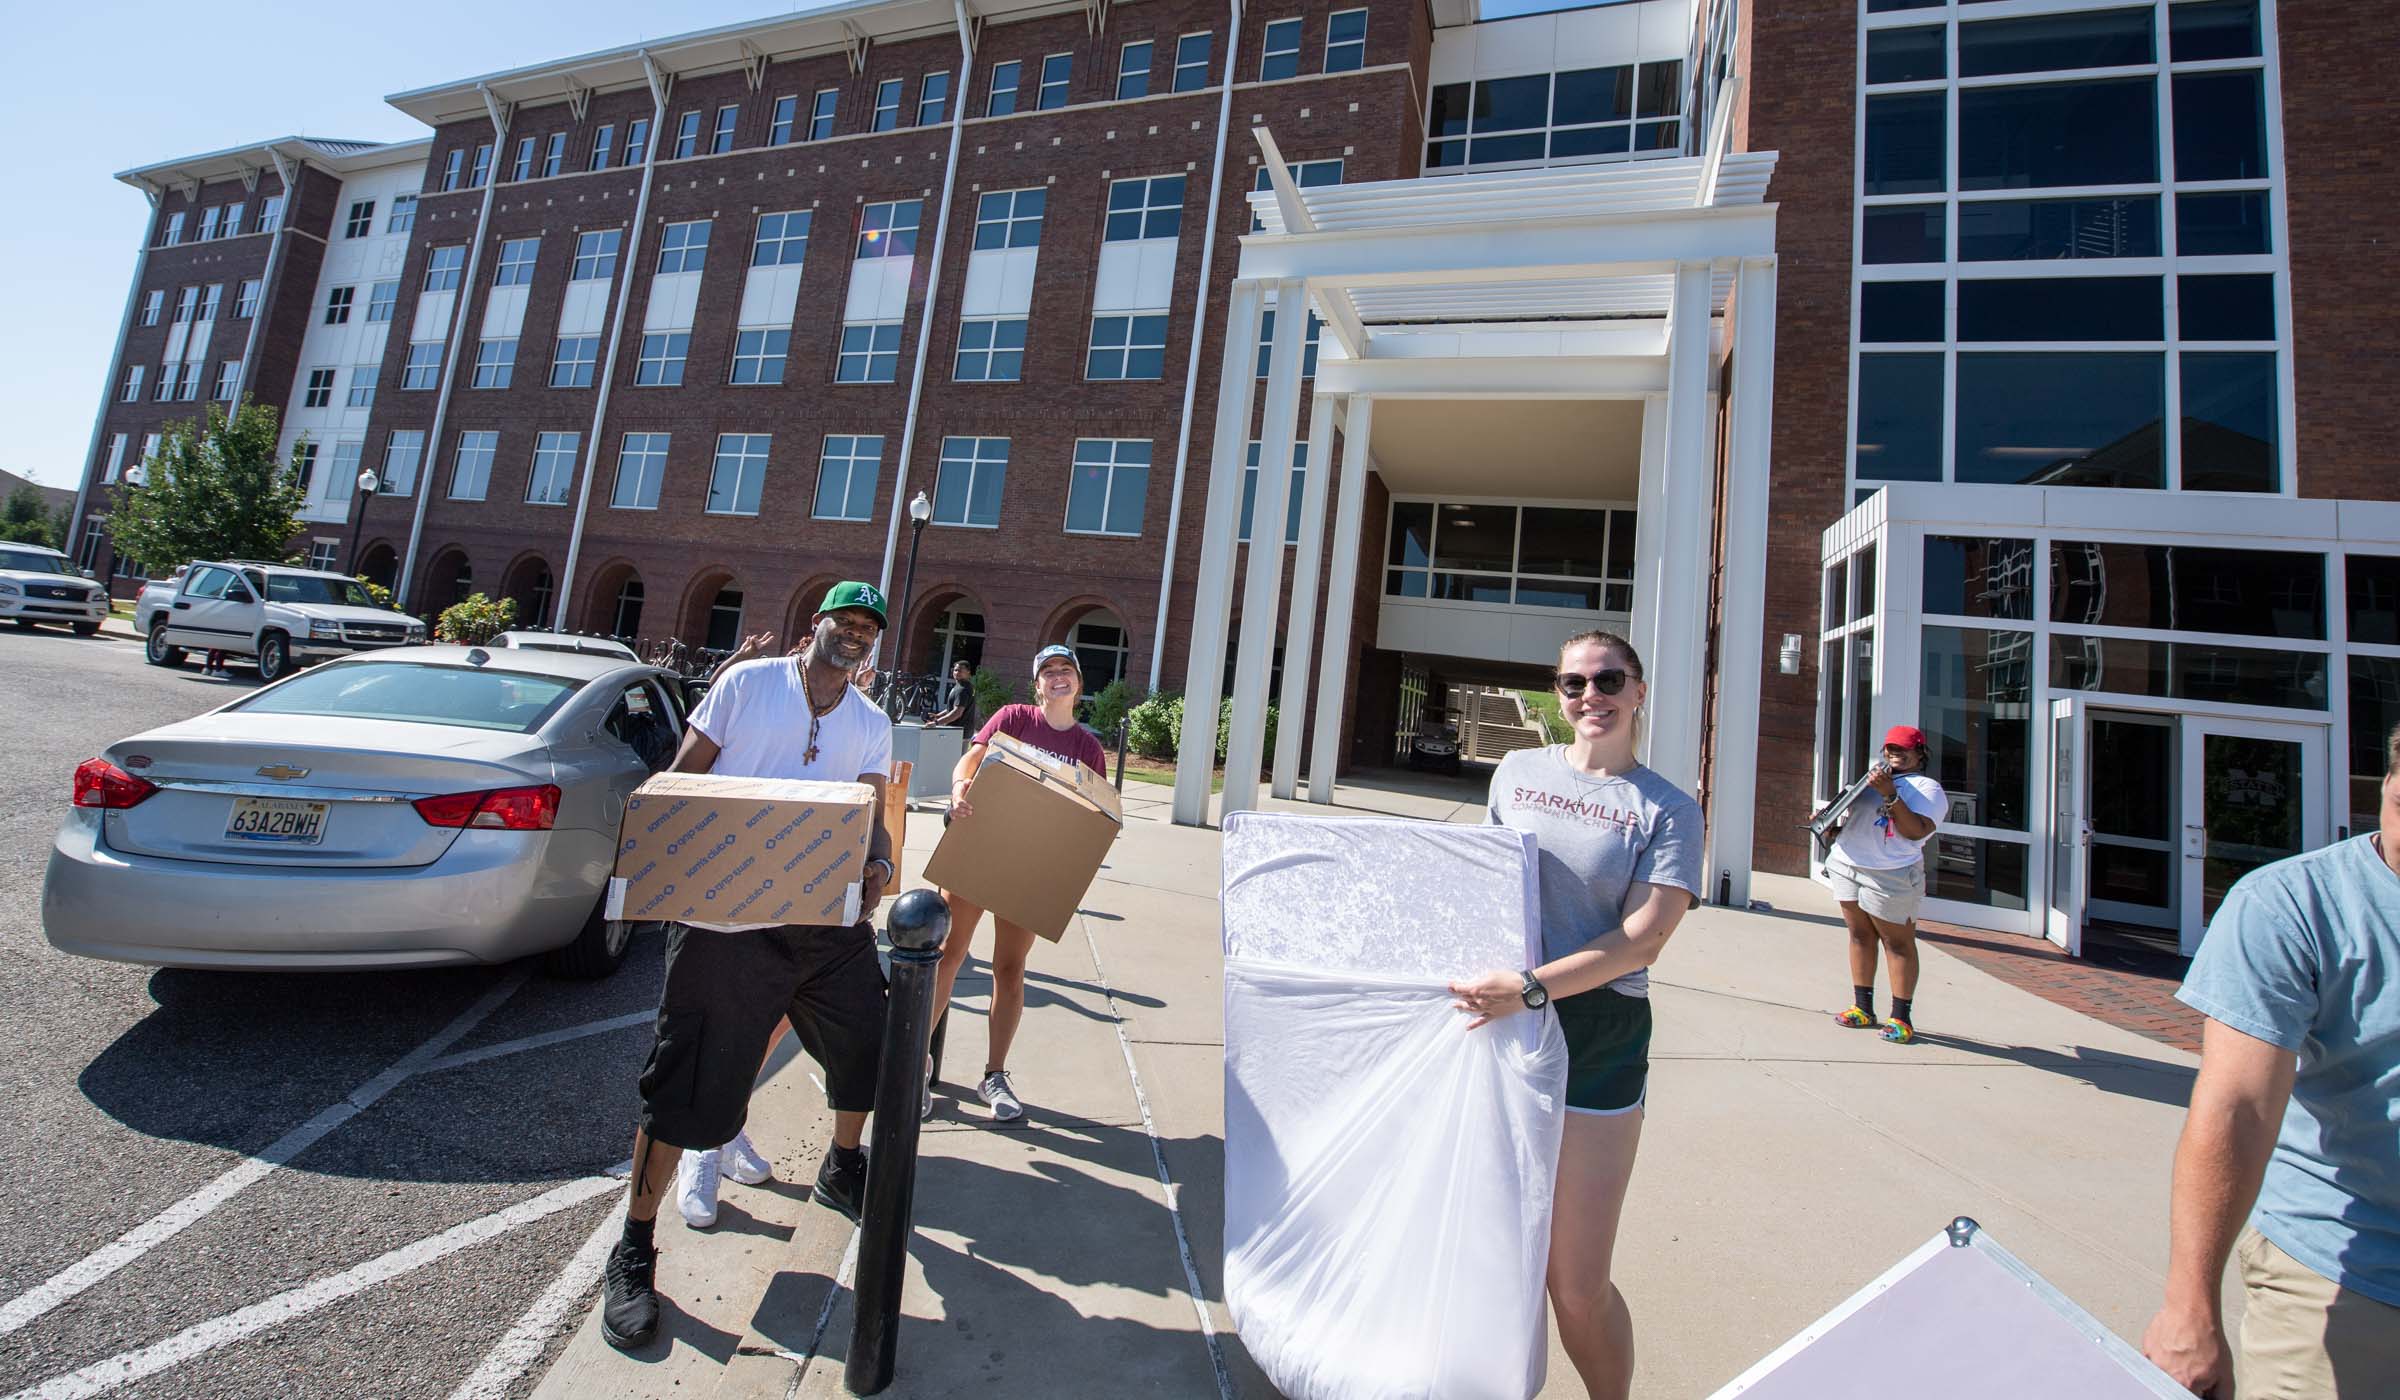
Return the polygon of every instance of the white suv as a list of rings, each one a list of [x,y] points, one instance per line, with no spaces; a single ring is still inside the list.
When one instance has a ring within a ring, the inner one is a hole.
[[[338,573],[262,563],[194,561],[177,582],[146,588],[136,606],[136,627],[146,640],[146,657],[153,665],[179,666],[189,649],[255,657],[261,680],[274,683],[299,664],[361,650],[414,644],[425,640],[425,627],[412,616],[377,606],[362,582]]]
[[[0,616],[27,630],[45,622],[68,624],[79,635],[93,635],[108,615],[110,606],[106,590],[78,571],[63,553],[45,546],[0,542]]]

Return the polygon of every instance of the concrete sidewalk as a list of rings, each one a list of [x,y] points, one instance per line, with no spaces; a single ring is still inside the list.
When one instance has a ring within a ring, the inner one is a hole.
[[[1617,1268],[1641,1337],[1637,1396],[1705,1396],[1964,1213],[2122,1335],[2136,1338],[2163,1286],[2166,1171],[2196,1059],[2048,1003],[1929,946],[1918,996],[1923,1043],[1899,1048],[1831,1023],[1847,996],[1841,930],[1813,886],[1770,880],[1761,892],[1790,912],[1696,911],[1655,972],[1658,1026],[1646,1135],[1625,1218]],[[981,1070],[986,979],[979,964],[961,980],[942,1095],[923,1145],[895,1395],[1273,1397],[1232,1330],[1220,1300],[1222,1054],[1216,832],[1165,825],[1163,801],[1128,788],[1128,827],[1065,940],[1035,949],[1026,1017],[1010,1062],[1030,1119],[997,1129],[961,1083]],[[673,1339],[636,1358],[608,1353],[588,1318],[542,1387],[542,1395],[840,1396],[851,1321],[844,1257],[852,1231],[797,1187],[725,1188],[752,1235],[696,1237],[671,1218],[660,1229]],[[752,1128],[786,1182],[808,1182],[825,1132],[804,1059],[769,1076]],[[1473,820],[1452,794],[1343,791],[1351,807]],[[919,813],[904,863],[912,882],[940,827]],[[1554,1344],[1546,1397],[1584,1393]]]

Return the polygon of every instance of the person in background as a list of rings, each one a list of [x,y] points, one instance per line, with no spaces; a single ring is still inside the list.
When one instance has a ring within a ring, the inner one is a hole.
[[[2143,1352],[2178,1383],[2202,1397],[2383,1400],[2400,1395],[2400,1061],[2400,726],[2388,734],[2377,830],[2257,868],[2234,884],[2212,919],[2178,996],[2204,1015],[2202,1058],[2171,1172],[2169,1257],[2163,1305],[2143,1336]],[[2219,1285],[2230,1253],[2238,1257],[2245,1300],[2238,1363],[2226,1337]]]
[[[1563,646],[1554,685],[1574,742],[1509,753],[1494,771],[1488,802],[1491,822],[1535,834],[1545,962],[1533,969],[1499,971],[1449,987],[1471,1030],[1521,1011],[1554,1006],[1569,1054],[1565,1128],[1556,1175],[1547,1285],[1562,1344],[1594,1400],[1624,1400],[1632,1385],[1635,1338],[1629,1308],[1612,1277],[1613,1250],[1643,1122],[1652,1021],[1647,972],[1686,913],[1698,903],[1705,844],[1702,812],[1693,798],[1635,759],[1637,716],[1647,697],[1640,657],[1623,637],[1595,630],[1571,637]]]
[[[1845,1028],[1881,1028],[1884,1040],[1906,1045],[1914,1040],[1913,1003],[1920,968],[1915,921],[1926,891],[1924,850],[1948,804],[1943,788],[1923,772],[1928,762],[1927,740],[1920,728],[1897,724],[1885,734],[1881,761],[1867,777],[1880,802],[1870,819],[1863,799],[1844,822],[1820,879],[1835,891],[1849,935],[1849,964],[1853,979],[1852,1004],[1834,1018]],[[1893,998],[1889,1021],[1878,1022],[1874,1012],[1874,984],[1878,944],[1891,973]]]
[[[973,667],[963,658],[952,665],[942,696],[942,709],[930,722],[932,727],[956,726],[971,733],[976,730],[976,699],[972,685]]]
[[[950,818],[966,818],[973,813],[966,795],[997,734],[1002,734],[1101,772],[1107,761],[1097,737],[1075,718],[1083,687],[1079,661],[1071,648],[1054,644],[1041,650],[1034,659],[1034,688],[1038,703],[1003,706],[982,728],[954,769]],[[1023,1012],[1026,963],[1037,934],[995,913],[995,948],[992,964],[993,983],[987,1019],[989,1052],[977,1093],[997,1122],[1020,1118],[1025,1113],[1005,1066]],[[953,891],[943,891],[952,922],[941,956],[932,1008],[932,1022],[938,1024],[947,1007],[955,979],[969,956],[974,933],[984,910]],[[930,1085],[922,1098],[921,1114],[931,1115]]]

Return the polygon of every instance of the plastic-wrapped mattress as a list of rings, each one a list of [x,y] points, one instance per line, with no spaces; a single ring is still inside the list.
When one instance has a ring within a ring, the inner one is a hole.
[[[1251,1356],[1293,1400],[1523,1400],[1541,1389],[1547,1352],[1544,1276],[1567,1059],[1553,1013],[1519,1014],[1470,1032],[1445,988],[1452,979],[1538,963],[1540,944],[1533,838],[1501,827],[1239,813],[1225,824],[1223,879],[1225,958],[1225,1286],[1228,1308]]]

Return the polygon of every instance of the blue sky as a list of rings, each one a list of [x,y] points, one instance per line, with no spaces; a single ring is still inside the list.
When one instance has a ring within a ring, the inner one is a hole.
[[[40,135],[17,143],[12,216],[0,221],[0,322],[15,332],[0,340],[0,419],[12,426],[0,451],[0,467],[52,484],[72,485],[88,443],[148,206],[139,192],[109,178],[116,170],[289,134],[392,140],[423,134],[422,128],[383,102],[384,94],[508,67],[813,6],[768,0],[679,0],[670,6],[624,0],[497,4],[484,0],[416,0],[404,6],[328,8],[279,0],[239,0],[230,8],[136,0],[130,3],[28,6],[11,19],[21,61],[0,89],[0,130]],[[1491,0],[1487,15],[1570,8],[1553,0]]]

